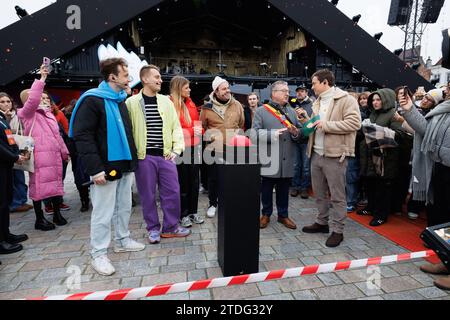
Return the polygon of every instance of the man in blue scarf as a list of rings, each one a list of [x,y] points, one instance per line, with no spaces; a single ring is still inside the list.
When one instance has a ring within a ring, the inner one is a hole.
[[[95,89],[89,90],[81,96],[73,112],[70,125],[69,136],[73,137],[78,152],[87,174],[91,176],[92,181],[91,194],[93,208],[91,220],[91,246],[92,266],[99,274],[107,276],[112,275],[115,270],[107,256],[107,251],[111,238],[111,220],[114,224],[115,234],[115,243],[114,252],[130,252],[143,250],[146,246],[131,239],[128,227],[131,214],[133,173],[137,164],[137,153],[132,134],[131,123],[124,100],[126,99],[129,88],[129,77],[127,63],[121,58],[112,58],[99,62],[104,81]]]

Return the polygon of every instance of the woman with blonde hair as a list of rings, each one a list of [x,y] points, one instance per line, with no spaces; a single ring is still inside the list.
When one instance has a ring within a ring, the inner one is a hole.
[[[185,78],[181,76],[176,76],[171,80],[170,87],[170,98],[174,104],[182,128],[186,147],[184,152],[181,156],[182,162],[177,165],[178,176],[180,185],[181,217],[181,226],[186,227],[191,227],[193,223],[201,225],[204,221],[197,212],[198,207],[199,185],[199,170],[200,160],[199,156],[201,148],[200,142],[203,131],[199,118],[199,114],[196,106],[190,97],[191,90],[189,81]]]

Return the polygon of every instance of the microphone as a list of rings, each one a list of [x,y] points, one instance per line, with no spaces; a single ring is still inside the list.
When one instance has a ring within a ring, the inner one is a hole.
[[[122,173],[120,170],[114,169],[112,169],[106,173],[106,177],[105,177],[107,181],[113,181],[118,180],[122,178]],[[96,184],[92,180],[88,182],[82,184],[82,186],[90,186],[94,184]]]

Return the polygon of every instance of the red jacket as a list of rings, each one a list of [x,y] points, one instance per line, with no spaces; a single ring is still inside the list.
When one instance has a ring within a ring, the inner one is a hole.
[[[189,112],[191,120],[191,124],[189,124],[185,121],[183,112],[180,113],[180,123],[183,130],[185,145],[187,147],[197,146],[200,142],[200,137],[194,135],[194,126],[196,122],[200,122],[199,120],[199,113],[197,108],[195,104],[190,97],[185,100],[185,103]],[[202,135],[204,132],[203,127],[202,129]],[[200,128],[202,125],[199,123]]]
[[[55,117],[57,121],[63,128],[66,134],[68,134],[69,128],[69,124],[67,119],[63,112],[59,111],[58,110],[58,114]]]

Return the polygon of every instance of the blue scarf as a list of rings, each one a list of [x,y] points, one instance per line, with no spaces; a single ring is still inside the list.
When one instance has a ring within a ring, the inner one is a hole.
[[[89,90],[82,95],[75,106],[72,116],[70,120],[69,137],[73,138],[73,125],[76,113],[79,107],[85,98],[91,96],[104,99],[106,115],[107,127],[108,161],[132,160],[132,158],[125,129],[118,105],[125,100],[127,96],[126,92],[122,91],[118,93],[111,88],[107,82],[103,81],[98,88]]]

